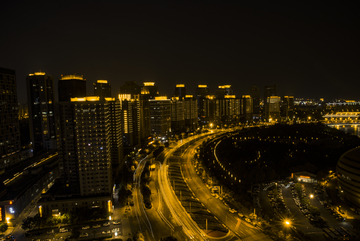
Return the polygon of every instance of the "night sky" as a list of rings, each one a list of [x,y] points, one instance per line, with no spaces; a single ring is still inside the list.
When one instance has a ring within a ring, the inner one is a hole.
[[[195,94],[195,89],[198,84],[208,84],[213,94],[218,85],[231,84],[236,95],[249,94],[249,88],[254,84],[259,85],[262,97],[264,85],[278,84],[278,95],[290,95],[307,98],[338,98],[359,99],[360,34],[359,5],[344,1],[331,1],[315,3],[303,3],[299,1],[288,1],[280,4],[275,1],[221,1],[187,2],[190,4],[162,3],[118,0],[120,1],[48,1],[40,3],[33,1],[0,1],[0,67],[16,69],[19,102],[26,102],[26,88],[25,79],[28,74],[41,70],[54,77],[54,83],[57,95],[57,82],[61,74],[83,74],[87,80],[88,94],[93,94],[92,83],[98,79],[107,79],[112,85],[113,95],[117,94],[120,86],[126,81],[136,81],[139,85],[144,81],[155,81],[159,88],[160,94],[173,95],[175,84],[186,84],[188,94]]]

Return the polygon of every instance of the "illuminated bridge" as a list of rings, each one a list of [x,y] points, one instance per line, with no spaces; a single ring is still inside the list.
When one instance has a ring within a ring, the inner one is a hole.
[[[345,126],[358,127],[360,124],[360,112],[335,112],[337,113],[327,114],[323,116],[324,120],[323,123],[330,126]]]

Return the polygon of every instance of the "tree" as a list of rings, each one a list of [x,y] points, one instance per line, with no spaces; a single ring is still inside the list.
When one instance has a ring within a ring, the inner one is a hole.
[[[8,229],[8,224],[6,222],[2,222],[1,224],[0,222],[0,232],[3,233]]]
[[[22,226],[21,224],[22,229],[27,230],[32,229],[33,223],[33,219],[32,217],[29,217],[25,218],[22,222]]]
[[[144,241],[145,239],[142,233],[138,231],[134,234],[133,239],[133,241]]]

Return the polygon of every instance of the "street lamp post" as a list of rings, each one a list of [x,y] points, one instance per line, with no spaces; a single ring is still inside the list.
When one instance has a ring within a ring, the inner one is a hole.
[[[288,230],[291,226],[291,222],[288,220],[284,220],[285,230],[285,239],[287,239],[287,238],[286,235],[287,237]]]

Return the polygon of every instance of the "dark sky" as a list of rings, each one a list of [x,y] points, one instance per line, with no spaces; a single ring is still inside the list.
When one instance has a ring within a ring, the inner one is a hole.
[[[236,95],[248,94],[251,84],[259,85],[262,95],[264,86],[278,84],[278,95],[291,95],[308,98],[344,98],[359,99],[359,72],[360,61],[359,6],[346,1],[329,1],[322,4],[294,0],[281,3],[274,1],[208,1],[183,4],[178,1],[166,4],[119,0],[115,1],[48,1],[39,3],[35,1],[0,1],[0,66],[17,70],[17,78],[19,102],[26,102],[25,79],[27,74],[41,70],[54,77],[54,83],[57,93],[57,81],[61,74],[83,74],[87,81],[88,93],[92,94],[92,83],[98,79],[107,79],[112,85],[114,95],[118,93],[119,87],[126,81],[136,81],[139,85],[144,81],[155,81],[159,88],[161,94],[172,96],[175,84],[186,83],[187,93],[194,93],[197,84],[208,84],[213,92],[218,85],[231,84]]]

